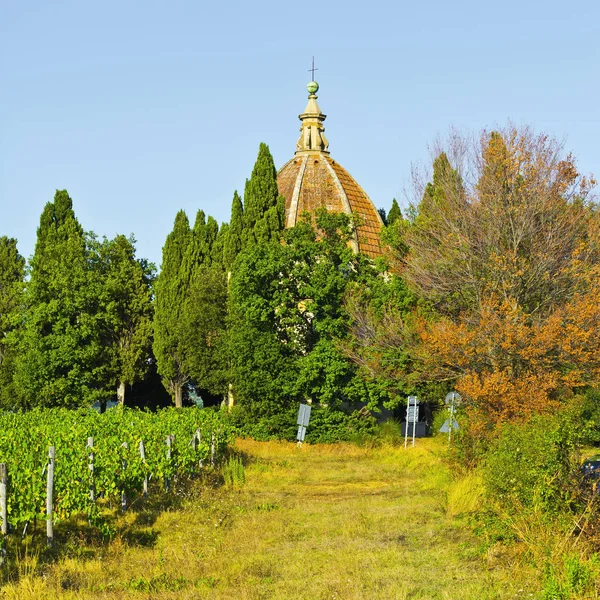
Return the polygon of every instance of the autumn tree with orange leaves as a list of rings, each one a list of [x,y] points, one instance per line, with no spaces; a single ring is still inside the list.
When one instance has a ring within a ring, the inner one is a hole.
[[[528,129],[511,128],[484,134],[471,145],[463,136],[451,136],[449,145],[434,161],[433,181],[425,186],[412,220],[402,225],[403,259],[392,264],[435,316],[414,313],[407,321],[383,324],[375,318],[365,327],[365,313],[350,300],[349,309],[362,329],[354,328],[355,353],[373,373],[379,368],[370,358],[378,345],[412,354],[412,372],[394,374],[399,377],[446,382],[460,391],[466,399],[473,426],[484,427],[551,409],[578,389],[600,381],[600,220],[592,192],[595,182],[579,174],[572,155],[564,156],[560,144],[545,135],[535,135]]]

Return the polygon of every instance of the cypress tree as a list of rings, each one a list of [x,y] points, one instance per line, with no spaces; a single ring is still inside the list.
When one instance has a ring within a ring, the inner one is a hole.
[[[173,231],[168,235],[163,249],[161,270],[156,283],[156,291],[153,350],[156,358],[158,371],[166,388],[174,400],[176,406],[182,406],[183,388],[189,377],[185,370],[185,333],[187,328],[186,299],[191,275],[185,266],[190,267],[189,255],[192,236],[188,219],[184,211],[179,211],[176,216]]]
[[[219,229],[211,250],[211,263],[217,265],[224,269],[224,256],[225,244],[229,230],[229,223],[223,223]]]
[[[230,271],[235,259],[239,253],[242,247],[242,243],[244,223],[244,214],[242,201],[237,191],[235,191],[232,203],[231,217],[226,236],[224,240],[223,260],[225,268]]]
[[[188,325],[184,333],[186,349],[186,369],[197,388],[209,390],[213,394],[223,393],[225,389],[225,374],[222,365],[221,356],[227,306],[227,277],[220,264],[210,264],[206,263],[197,265],[191,281],[187,298],[186,308]]]
[[[387,225],[392,226],[398,219],[402,219],[401,211],[396,199],[394,197],[392,204],[392,206],[387,216]]]
[[[203,262],[206,264],[210,264],[212,261],[212,257],[213,247],[215,243],[218,236],[219,231],[219,227],[217,221],[213,217],[209,215],[206,225],[206,254]]]
[[[15,357],[14,346],[15,342],[14,337],[20,320],[25,270],[25,259],[18,253],[16,240],[3,235],[0,239],[0,404],[6,408],[13,408],[13,399],[12,382],[14,371],[14,361]]]
[[[219,234],[219,228],[215,219],[210,215],[207,220],[203,211],[199,211],[192,235],[192,239],[184,263],[183,272],[189,277],[184,310],[186,327],[182,334],[182,343],[185,349],[185,369],[199,389],[209,389],[213,394],[222,391],[223,386],[219,377],[218,350],[218,341],[223,330],[226,307],[226,278],[222,264],[222,256],[213,263],[213,249]]]
[[[256,242],[262,243],[279,238],[284,225],[284,198],[279,196],[277,185],[277,173],[272,156],[267,145],[262,142],[259,147],[258,156],[250,178],[246,182],[244,194],[244,225],[243,240],[244,244]]]
[[[244,225],[247,230],[253,229],[257,222],[271,206],[276,204],[278,196],[278,192],[276,178],[276,170],[272,156],[267,145],[262,142],[259,147],[259,152],[250,179],[246,181],[244,193]]]
[[[193,228],[190,232],[189,242],[186,248],[180,268],[180,273],[183,278],[182,283],[187,289],[189,287],[194,270],[197,265],[203,263],[208,253],[206,222],[206,217],[203,210],[198,210]]]

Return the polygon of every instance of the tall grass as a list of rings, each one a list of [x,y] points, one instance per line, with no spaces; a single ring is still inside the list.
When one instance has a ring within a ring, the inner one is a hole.
[[[234,487],[243,485],[245,482],[245,469],[241,457],[238,455],[233,455],[228,458],[224,464],[222,470],[225,483],[230,486]]]
[[[143,506],[122,516],[115,539],[99,547],[80,539],[79,556],[62,556],[32,577],[7,583],[3,597],[24,600],[42,598],[119,600],[130,597],[182,600],[197,598],[284,599],[308,597],[312,600],[407,599],[489,600],[514,596],[518,590],[536,591],[520,571],[499,567],[490,572],[482,561],[474,561],[466,550],[476,542],[468,529],[448,515],[467,510],[466,493],[451,489],[467,485],[453,480],[445,462],[446,444],[434,439],[417,440],[416,447],[405,449],[392,431],[390,442],[373,449],[350,444],[304,445],[299,449],[295,443],[239,441],[236,454],[227,461],[222,472],[229,486],[203,485],[190,489],[180,509],[157,513],[147,511]],[[242,472],[246,483],[240,486]]]

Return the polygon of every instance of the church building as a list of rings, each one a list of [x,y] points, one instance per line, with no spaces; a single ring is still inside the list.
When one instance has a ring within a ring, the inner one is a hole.
[[[294,227],[304,211],[312,212],[322,207],[332,212],[342,212],[356,217],[357,226],[351,244],[353,249],[373,258],[381,255],[379,233],[383,223],[381,217],[367,194],[348,172],[331,157],[328,149],[329,145],[324,133],[324,122],[326,115],[322,113],[317,101],[319,86],[314,80],[306,86],[309,93],[307,106],[299,118],[301,122],[300,137],[296,145],[295,155],[277,173],[278,192],[285,197],[286,219],[286,227]]]

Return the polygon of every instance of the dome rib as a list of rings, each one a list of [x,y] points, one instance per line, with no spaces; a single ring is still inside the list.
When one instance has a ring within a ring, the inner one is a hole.
[[[344,188],[336,172],[330,162],[323,157],[319,157],[324,161],[333,179],[343,205],[343,211],[350,216],[353,216],[353,211]],[[356,227],[355,227],[350,243],[354,252],[359,252],[359,247]]]
[[[308,155],[304,156],[296,178],[289,209],[289,211],[286,211],[287,215],[286,220],[286,226],[287,228],[295,226],[297,222],[298,202],[303,178],[308,160]]]

